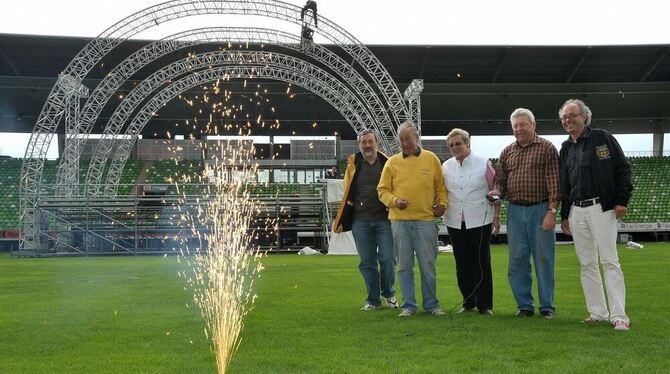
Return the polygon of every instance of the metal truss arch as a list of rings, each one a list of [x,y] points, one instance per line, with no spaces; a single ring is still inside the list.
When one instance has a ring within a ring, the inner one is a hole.
[[[64,70],[63,75],[71,77],[75,82],[81,82],[93,67],[105,56],[117,46],[129,38],[145,30],[173,20],[185,17],[210,14],[222,14],[266,17],[284,21],[300,26],[311,26],[316,34],[321,36],[338,46],[352,57],[351,66],[364,73],[374,84],[379,97],[385,102],[384,108],[393,121],[389,124],[381,127],[382,136],[394,151],[398,148],[394,127],[410,117],[401,94],[391,76],[372,53],[354,37],[336,24],[320,15],[318,28],[309,18],[305,23],[301,17],[302,7],[275,0],[173,0],[144,9],[116,23],[90,42],[81,50]],[[27,248],[23,237],[37,225],[35,210],[40,196],[43,169],[47,150],[58,125],[66,111],[68,99],[66,88],[57,83],[50,92],[36,123],[25,153],[21,182],[21,248]],[[307,51],[314,48],[313,44],[307,43],[300,46]],[[36,247],[29,243],[28,248]]]
[[[235,78],[239,79],[258,78],[277,80],[293,84],[304,88],[318,95],[338,110],[356,131],[362,130],[363,126],[359,124],[360,118],[355,110],[346,101],[346,97],[342,97],[338,92],[334,92],[329,85],[302,71],[289,68],[275,67],[263,65],[256,66],[236,64],[197,71],[174,82],[160,92],[145,104],[135,117],[125,133],[127,136],[122,139],[114,154],[104,186],[104,196],[115,197],[122,170],[130,154],[130,150],[146,123],[169,101],[183,92],[199,85],[219,79]]]
[[[79,80],[83,79],[90,70],[94,66],[109,52],[126,39],[147,29],[175,19],[191,16],[210,14],[252,15],[272,18],[286,21],[302,26],[301,13],[302,8],[292,4],[274,0],[227,1],[223,0],[173,0],[139,11],[110,27],[84,47],[65,69],[64,74],[70,75]],[[408,115],[402,96],[390,75],[376,57],[354,37],[329,19],[320,15],[321,24],[318,28],[314,25],[316,32],[339,46],[353,57],[354,61],[360,65],[378,86],[381,94],[388,102],[388,110],[393,116],[397,124],[407,119]],[[59,108],[51,108],[58,104],[57,100],[48,100],[36,124],[36,132],[53,132],[61,116],[43,116]],[[35,158],[34,146],[30,156],[26,151],[26,158]],[[40,150],[40,156],[44,155],[45,150]],[[57,86],[51,92],[57,94]]]
[[[96,88],[83,108],[80,120],[81,125],[80,134],[86,139],[104,106],[120,86],[135,73],[155,59],[179,50],[200,44],[225,41],[238,43],[242,42],[265,43],[296,51],[301,52],[328,67],[344,83],[351,85],[351,92],[360,96],[373,115],[373,121],[367,123],[367,127],[372,128],[382,139],[386,138],[382,128],[391,129],[393,138],[396,130],[391,124],[391,119],[372,88],[355,69],[330,50],[318,45],[305,52],[300,46],[300,38],[294,35],[276,30],[259,28],[216,27],[190,30],[172,35],[166,38],[152,43],[135,52],[114,68]],[[82,147],[81,143],[67,143],[61,163],[78,158]],[[111,148],[110,132],[106,130],[96,146],[95,154],[109,152]],[[101,162],[90,163],[89,173],[102,173]],[[60,168],[57,179],[59,185],[65,178],[60,172],[68,167]],[[392,148],[392,144],[381,144],[388,153]],[[71,168],[78,165],[77,161]],[[92,178],[99,181],[100,177]]]
[[[412,121],[417,127],[421,134],[421,106],[420,95],[424,88],[424,84],[423,79],[414,79],[406,89],[404,93],[410,113]]]
[[[139,104],[145,100],[147,96],[166,83],[192,71],[225,64],[232,64],[250,66],[267,66],[287,68],[300,72],[314,78],[318,82],[337,92],[348,104],[354,111],[358,122],[354,129],[364,126],[372,122],[371,115],[355,94],[333,76],[319,68],[302,60],[282,54],[253,51],[212,51],[192,56],[175,62],[157,71],[132,90],[122,101],[110,118],[103,137],[106,141],[98,143],[92,159],[90,163],[86,181],[88,195],[98,195],[103,172],[112,147],[111,142],[120,132],[127,120]],[[124,145],[124,140],[120,139],[117,144]]]

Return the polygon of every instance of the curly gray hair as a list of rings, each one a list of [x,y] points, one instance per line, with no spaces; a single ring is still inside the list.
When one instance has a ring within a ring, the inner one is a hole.
[[[585,118],[585,123],[588,127],[590,125],[592,117],[592,113],[590,109],[582,100],[576,99],[567,99],[561,107],[558,112],[559,118],[563,117],[563,111],[566,105],[570,104],[574,104],[578,105],[582,114]]]

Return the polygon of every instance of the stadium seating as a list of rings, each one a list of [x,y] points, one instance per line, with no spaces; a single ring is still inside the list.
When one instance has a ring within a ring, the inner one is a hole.
[[[0,196],[2,197],[0,200],[0,230],[14,229],[18,227],[18,213],[20,201],[19,188],[22,163],[22,159],[0,159]]]
[[[628,207],[628,213],[623,222],[670,222],[670,157],[630,157],[628,159],[631,165],[633,180],[634,192]],[[507,216],[507,204],[504,203],[501,210],[501,223],[505,225]],[[494,166],[497,162],[497,159],[491,159]]]
[[[634,191],[625,222],[670,222],[670,157],[633,157],[629,158],[632,167]],[[120,181],[119,194],[123,195],[130,194],[135,183],[169,184],[169,178],[178,175],[188,175],[192,177],[192,185],[185,185],[185,191],[188,195],[199,194],[198,177],[204,165],[197,161],[188,161],[175,164],[173,160],[149,162],[137,160],[129,160],[125,165]],[[18,214],[20,203],[20,178],[23,159],[1,158],[0,163],[0,230],[14,230],[18,228],[19,219]],[[286,183],[262,184],[250,186],[251,192],[258,195],[277,196],[294,196],[306,194],[317,194],[322,187],[319,183],[304,185]],[[45,162],[42,183],[46,185],[53,185],[56,180],[58,160],[49,160]],[[89,161],[82,160],[80,164],[80,182],[84,181]],[[501,223],[506,224],[507,210],[504,203],[501,213]],[[138,181],[143,168],[147,168],[146,180]],[[339,161],[338,166],[343,173],[346,161]],[[492,159],[494,166],[498,159]]]
[[[191,183],[199,183],[197,176],[202,173],[203,167],[202,163],[197,161],[184,161],[177,163],[171,160],[164,160],[162,161],[153,161],[148,168],[146,180],[146,183],[153,184],[171,184],[173,179],[178,176],[187,176],[191,177]]]
[[[631,164],[633,175],[633,185],[635,189],[631,200],[629,204],[628,214],[625,220],[627,222],[670,222],[670,157],[631,157],[629,160]]]
[[[142,161],[131,160],[127,160],[122,173],[120,179],[119,187],[117,191],[119,195],[129,195],[137,181],[137,179],[140,173],[143,163]]]
[[[342,178],[346,171],[347,161],[346,159],[344,160],[339,160],[338,163],[337,167],[340,178]]]

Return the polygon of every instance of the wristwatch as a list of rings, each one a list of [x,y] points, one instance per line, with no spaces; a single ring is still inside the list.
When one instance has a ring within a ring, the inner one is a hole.
[[[549,211],[554,214],[557,214],[557,209],[555,208],[550,208]]]

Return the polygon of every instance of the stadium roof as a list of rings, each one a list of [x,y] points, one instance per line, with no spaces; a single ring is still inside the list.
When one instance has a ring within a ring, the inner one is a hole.
[[[670,56],[670,45],[602,46],[464,46],[370,45],[370,49],[388,70],[402,91],[412,79],[424,79],[425,86],[422,96],[423,133],[427,135],[443,135],[454,126],[464,127],[474,134],[509,134],[508,115],[517,107],[527,107],[536,114],[540,133],[562,133],[557,117],[557,109],[565,99],[575,97],[584,99],[594,112],[594,125],[620,133],[670,132]],[[86,38],[0,34],[0,132],[31,132],[35,121],[57,76],[90,39]],[[285,83],[262,82],[277,112],[276,116],[282,123],[282,128],[274,133],[278,135],[331,135],[336,131],[346,138],[353,137],[353,132],[337,112],[317,96],[296,88],[294,99],[287,98]],[[173,99],[144,130],[145,137],[163,137],[165,128],[194,117],[193,109]],[[148,42],[139,40],[131,40],[121,45],[90,73],[84,84],[93,89],[102,77],[123,58]],[[141,79],[166,63],[163,59],[144,69],[133,78]],[[96,124],[98,133],[113,110],[109,104]],[[233,91],[243,91],[242,85],[236,84]],[[330,46],[332,50],[344,56],[337,48]],[[131,86],[119,92],[127,92]]]

